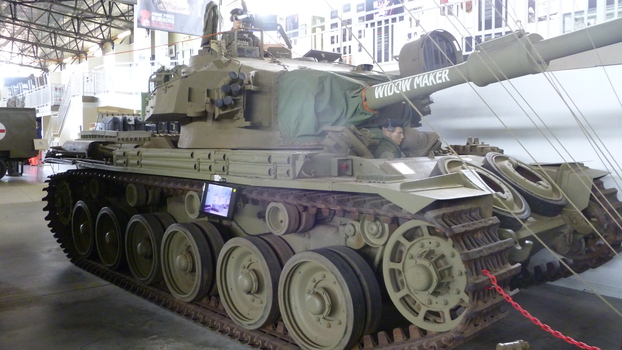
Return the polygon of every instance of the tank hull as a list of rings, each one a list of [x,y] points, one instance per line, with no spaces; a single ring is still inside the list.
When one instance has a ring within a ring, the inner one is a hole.
[[[47,189],[47,216],[55,236],[72,262],[82,268],[157,303],[190,312],[208,327],[237,329],[249,343],[263,347],[268,344],[283,347],[296,347],[297,340],[285,334],[287,327],[280,318],[258,329],[248,330],[229,319],[224,319],[218,307],[222,302],[217,295],[206,295],[190,304],[175,299],[167,290],[167,284],[162,281],[148,286],[138,281],[126,267],[112,269],[96,254],[87,258],[76,249],[76,233],[72,231],[76,217],[75,202],[100,202],[92,214],[101,213],[102,206],[125,207],[129,215],[146,215],[159,212],[171,214],[177,223],[207,221],[205,217],[192,218],[192,210],[187,210],[187,202],[179,201],[190,192],[201,193],[205,179],[193,179],[147,174],[114,171],[112,167],[105,169],[83,169],[52,176]],[[376,193],[345,191],[347,187],[354,188],[352,184],[311,184],[307,190],[278,187],[259,181],[268,186],[236,185],[240,192],[238,200],[248,204],[238,209],[239,217],[234,216],[233,222],[220,221],[220,231],[234,237],[280,237],[295,254],[310,251],[314,252],[337,246],[348,247],[359,254],[372,266],[378,250],[367,245],[358,232],[350,237],[339,228],[353,222],[360,226],[362,220],[375,219],[370,222],[391,222],[392,230],[402,222],[415,221],[424,217],[403,211]],[[453,328],[438,335],[422,337],[425,331],[404,321],[386,328],[369,330],[352,341],[379,345],[383,343],[383,333],[402,334],[403,338],[392,341],[390,346],[401,347],[433,342],[446,349],[461,343],[464,338],[480,330],[482,321],[490,323],[503,317],[507,310],[503,307],[503,300],[484,288],[489,284],[481,275],[467,278],[467,270],[462,270],[465,278],[463,301],[459,301],[460,309],[478,300],[481,293],[490,294],[491,299],[470,311],[468,316],[456,321]],[[428,217],[437,221],[438,229],[450,232],[445,217],[462,217],[465,225],[470,225],[474,236],[493,233],[498,223],[494,218],[481,218],[478,207],[485,207],[478,191],[469,188],[470,199],[458,205],[459,201],[451,201],[455,205],[429,212]],[[313,212],[314,221],[305,232],[274,236],[264,221],[249,213],[260,212],[266,203],[279,203],[292,204],[304,212]],[[147,187],[148,192],[160,192],[160,201],[128,209],[127,198],[122,198],[117,194],[126,192],[129,184]],[[490,259],[503,259],[505,252],[513,243],[508,239],[501,241],[497,239],[473,250],[487,250],[486,254],[475,254],[464,259],[473,263]],[[500,280],[508,282],[510,277],[519,272],[520,266],[506,263],[497,267],[496,274]],[[468,238],[459,232],[454,244],[451,233],[442,237],[450,243],[446,248]],[[372,208],[363,204],[373,202],[378,203]],[[433,191],[441,192],[437,189],[428,189],[428,198]],[[468,274],[477,272],[472,267]],[[256,228],[261,223],[264,229]],[[380,281],[380,274],[374,279]],[[227,181],[232,184],[232,176]],[[341,190],[334,191],[333,186]],[[454,192],[454,198],[460,193]]]

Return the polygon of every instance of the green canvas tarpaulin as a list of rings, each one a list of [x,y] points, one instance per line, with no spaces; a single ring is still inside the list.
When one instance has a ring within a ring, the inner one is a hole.
[[[338,73],[314,70],[309,69],[285,72],[279,79],[278,90],[278,117],[279,129],[284,137],[290,139],[310,139],[317,138],[322,132],[322,128],[326,126],[344,126],[352,124],[357,125],[371,118],[375,115],[366,111],[362,105],[361,91],[366,86],[364,82]]]

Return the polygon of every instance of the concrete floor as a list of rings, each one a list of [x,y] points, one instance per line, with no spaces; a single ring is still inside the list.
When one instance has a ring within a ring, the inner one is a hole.
[[[22,177],[5,177],[0,180],[0,349],[168,349],[249,349],[247,347],[132,295],[77,268],[68,261],[56,243],[45,222],[42,202],[44,179],[58,167],[26,167]],[[622,318],[592,294],[550,285],[545,285],[524,290],[515,296],[515,300],[554,329],[585,343],[605,349],[622,349]],[[530,343],[532,349],[577,349],[548,334],[514,310],[508,316],[457,349],[462,350],[495,349],[497,343],[515,341],[521,339]],[[622,310],[622,299],[607,298],[617,310]]]

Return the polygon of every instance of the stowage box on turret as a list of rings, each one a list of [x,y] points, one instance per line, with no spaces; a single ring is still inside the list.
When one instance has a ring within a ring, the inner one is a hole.
[[[180,133],[133,131],[83,132],[81,138],[54,149],[47,158],[75,162],[80,168],[50,177],[47,189],[47,218],[58,241],[74,264],[155,301],[260,347],[296,345],[306,349],[344,349],[389,343],[397,348],[424,346],[451,347],[507,314],[504,299],[495,293],[483,271],[488,270],[508,292],[512,281],[523,282],[520,265],[542,247],[529,241],[535,235],[572,261],[573,267],[600,265],[612,256],[601,247],[599,235],[619,251],[622,234],[610,217],[598,213],[598,203],[605,197],[619,209],[615,191],[604,189],[599,179],[607,174],[576,163],[532,167],[505,154],[498,148],[475,142],[442,148],[437,135],[416,131],[422,116],[430,113],[431,93],[467,81],[480,85],[543,71],[550,59],[622,41],[622,19],[584,30],[549,40],[519,32],[481,44],[465,63],[453,36],[437,30],[406,46],[399,57],[401,76],[382,75],[363,67],[323,61],[330,53],[295,59],[263,57],[262,30],[248,29],[232,31],[226,40],[210,40],[188,66],[160,70],[151,77],[146,123],[174,126]],[[371,157],[381,137],[378,127],[403,130],[402,154],[390,160]]]

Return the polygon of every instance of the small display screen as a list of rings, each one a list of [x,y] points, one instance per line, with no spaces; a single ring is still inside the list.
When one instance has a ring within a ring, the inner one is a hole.
[[[225,218],[232,218],[237,190],[235,188],[217,184],[209,183],[204,185],[202,204],[202,211],[209,215],[213,215]]]

